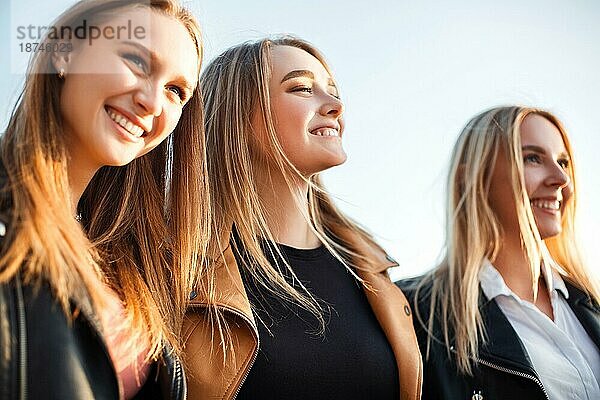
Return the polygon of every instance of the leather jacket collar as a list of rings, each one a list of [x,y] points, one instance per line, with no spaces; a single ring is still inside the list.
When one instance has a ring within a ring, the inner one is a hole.
[[[424,399],[448,399],[471,398],[475,399],[494,398],[509,398],[547,399],[548,397],[520,339],[495,301],[487,299],[480,289],[479,305],[488,339],[486,345],[480,343],[478,364],[476,362],[473,376],[467,376],[459,373],[453,357],[453,346],[449,352],[444,343],[440,319],[436,318],[431,333],[434,337],[428,350],[428,357],[425,362]],[[585,293],[565,279],[565,283],[569,293],[567,301],[584,328],[600,349],[600,310]],[[431,284],[429,280],[419,293],[418,303],[420,318],[425,324],[429,317]],[[404,289],[413,305],[415,302],[415,287],[424,277],[399,281],[397,285]],[[417,322],[416,329],[420,345],[426,350],[429,336],[426,328],[421,322]]]
[[[487,344],[480,347],[480,358],[488,357],[502,362],[515,368],[521,368],[535,375],[535,371],[524,346],[508,320],[504,315],[495,301],[489,301],[481,291],[480,293],[480,306],[488,338]],[[583,291],[565,280],[565,284],[570,296],[565,299],[594,343],[600,347],[600,310]],[[563,296],[562,292],[558,292]]]
[[[228,246],[215,269],[215,299],[217,307],[221,310],[230,328],[234,346],[224,354],[214,322],[207,312],[207,299],[199,293],[193,293],[183,332],[183,338],[186,345],[184,352],[190,378],[188,383],[190,396],[196,398],[211,398],[230,399],[235,398],[256,357],[259,345],[258,331],[232,249]],[[387,269],[398,264],[378,248],[372,246],[352,232],[344,231],[340,239],[356,246],[370,260],[356,266],[357,274],[366,282],[368,289],[364,289],[368,300],[390,344],[398,366],[401,400],[419,400],[421,395],[422,369],[421,358],[412,322],[412,315],[409,304],[400,290],[392,283],[387,275]]]

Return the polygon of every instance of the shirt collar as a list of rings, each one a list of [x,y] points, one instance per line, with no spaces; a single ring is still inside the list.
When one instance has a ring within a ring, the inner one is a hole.
[[[554,290],[562,292],[563,296],[567,299],[569,298],[569,293],[565,283],[560,274],[553,268],[549,268],[551,275],[552,286]]]
[[[480,285],[486,297],[491,300],[501,295],[518,298],[506,284],[502,276],[489,260],[485,259],[479,274]],[[560,274],[553,268],[549,266],[542,267],[541,272],[550,293],[554,290],[562,292],[563,296],[568,299],[569,295],[568,290]],[[549,275],[552,279],[547,279]]]

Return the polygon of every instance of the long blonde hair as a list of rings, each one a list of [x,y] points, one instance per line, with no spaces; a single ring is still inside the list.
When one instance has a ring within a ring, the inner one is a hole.
[[[258,192],[257,165],[269,158],[284,177],[290,190],[294,192],[294,183],[301,179],[309,183],[308,198],[298,200],[308,202],[309,213],[306,217],[318,238],[334,255],[348,267],[361,269],[373,261],[356,246],[356,237],[373,247],[379,248],[369,234],[339,210],[323,187],[318,174],[305,178],[292,164],[285,154],[275,132],[269,92],[269,83],[271,75],[271,49],[276,46],[292,46],[303,50],[318,59],[329,72],[329,68],[320,52],[306,41],[290,36],[243,43],[227,50],[211,62],[203,72],[200,79],[206,112],[206,128],[210,185],[215,231],[227,233],[227,237],[221,239],[221,243],[213,242],[214,249],[221,250],[229,244],[229,234],[234,226],[244,255],[242,265],[258,282],[285,300],[296,303],[316,316],[322,330],[324,326],[321,305],[298,281],[299,290],[286,282],[282,274],[285,268],[295,277],[289,265],[271,265],[265,254],[279,254],[279,248],[273,244],[275,239],[266,222],[266,211]],[[257,119],[260,127],[266,127],[266,145],[261,144],[262,154],[257,149],[257,127],[252,125]],[[206,297],[210,299],[214,288],[209,285],[204,288]],[[262,239],[266,239],[267,249],[261,248]]]
[[[563,125],[556,117],[547,111],[526,107],[511,106],[493,108],[476,116],[467,123],[455,144],[447,183],[448,197],[447,209],[446,254],[444,261],[422,281],[415,297],[415,304],[419,299],[419,291],[430,281],[432,285],[429,320],[421,322],[430,333],[426,355],[429,356],[434,319],[440,316],[444,342],[448,352],[454,345],[458,369],[463,373],[472,374],[472,360],[477,358],[480,343],[486,340],[482,318],[479,307],[479,273],[485,259],[494,260],[500,248],[502,233],[498,219],[490,205],[488,196],[493,168],[502,148],[509,162],[513,193],[506,193],[515,201],[522,245],[530,264],[533,289],[536,294],[541,262],[553,266],[555,261],[560,264],[568,279],[597,301],[600,297],[599,285],[583,264],[576,243],[574,227],[577,195],[575,167],[573,161],[572,149]],[[530,114],[536,114],[545,118],[558,128],[571,161],[569,171],[573,187],[573,195],[566,204],[562,218],[562,233],[550,239],[541,240],[525,188],[520,129],[523,120]]]
[[[127,325],[131,327],[130,345],[141,351],[150,343],[148,357],[156,358],[167,343],[177,352],[181,349],[178,334],[192,283],[195,279],[210,230],[210,220],[203,127],[197,122],[203,119],[202,100],[198,88],[184,108],[179,122],[173,133],[154,150],[123,167],[104,166],[95,175],[83,194],[78,206],[81,217],[81,225],[71,214],[71,201],[67,167],[67,150],[64,138],[59,104],[62,82],[58,75],[45,73],[52,70],[51,53],[37,52],[31,61],[23,92],[13,112],[1,144],[1,157],[9,179],[3,193],[4,209],[10,209],[10,227],[0,265],[0,282],[6,282],[19,272],[27,282],[47,281],[67,317],[72,318],[71,299],[86,312],[105,304],[103,287],[107,283],[124,301]],[[175,0],[91,0],[79,2],[66,11],[55,21],[54,26],[75,26],[84,19],[90,22],[108,19],[117,12],[136,7],[146,7],[154,12],[174,18],[185,26],[196,46],[199,64],[202,58],[202,44],[200,30],[195,18]],[[52,39],[46,37],[43,43],[52,43]]]

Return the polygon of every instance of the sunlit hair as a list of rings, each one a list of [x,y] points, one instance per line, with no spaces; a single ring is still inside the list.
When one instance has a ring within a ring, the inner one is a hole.
[[[577,192],[574,159],[571,146],[562,124],[555,116],[546,111],[533,108],[512,106],[494,108],[478,115],[468,122],[459,137],[454,148],[447,184],[448,195],[447,212],[446,253],[444,261],[424,279],[418,289],[415,301],[419,299],[419,290],[429,282],[433,282],[429,321],[418,320],[430,331],[426,355],[429,356],[434,318],[440,318],[444,341],[449,354],[453,345],[459,371],[471,375],[473,360],[477,358],[479,345],[487,339],[479,307],[479,274],[485,259],[494,260],[500,249],[502,233],[501,226],[488,198],[493,170],[497,157],[504,153],[508,160],[512,182],[512,193],[506,193],[515,201],[522,245],[530,265],[534,295],[537,296],[537,279],[540,275],[541,262],[555,267],[557,262],[565,274],[565,278],[588,293],[595,300],[600,299],[600,292],[597,282],[583,264],[577,247],[574,229]],[[552,238],[542,240],[533,215],[524,180],[520,129],[525,117],[534,113],[545,118],[558,128],[570,159],[569,174],[571,178],[573,194],[566,204],[562,217],[562,233]]]
[[[105,304],[105,284],[113,288],[123,301],[126,313],[125,325],[131,332],[129,341],[134,357],[150,343],[149,358],[156,358],[165,345],[170,344],[176,352],[181,350],[178,336],[188,295],[199,266],[198,257],[205,251],[210,219],[203,127],[197,122],[203,119],[202,101],[198,88],[184,108],[179,123],[172,134],[154,150],[123,167],[103,167],[95,174],[77,206],[82,218],[81,226],[71,214],[71,199],[67,165],[67,150],[63,133],[63,120],[59,107],[62,81],[56,73],[45,74],[53,68],[50,53],[36,52],[31,62],[23,91],[11,117],[1,145],[2,162],[7,171],[9,184],[2,198],[12,201],[12,206],[5,204],[3,208],[13,210],[5,247],[0,263],[0,282],[6,282],[16,274],[33,283],[47,281],[68,317],[72,317],[71,300],[88,313]],[[203,56],[200,30],[195,18],[174,0],[92,0],[79,2],[64,13],[54,22],[54,26],[75,26],[84,19],[91,23],[98,23],[133,8],[148,8],[155,12],[175,19],[184,25],[196,47],[199,63]],[[53,43],[47,37],[43,43]]]
[[[289,36],[243,43],[227,50],[211,62],[202,74],[200,79],[206,112],[205,129],[207,140],[208,166],[215,231],[229,233],[234,228],[239,240],[233,243],[244,255],[241,267],[246,269],[257,282],[287,301],[296,303],[316,316],[322,330],[324,326],[321,305],[295,278],[294,287],[284,280],[284,273],[296,277],[286,262],[271,265],[266,254],[279,254],[279,248],[273,244],[275,239],[267,224],[267,212],[259,194],[259,181],[269,181],[268,177],[256,175],[265,172],[264,164],[268,162],[284,177],[291,192],[296,193],[298,180],[303,180],[309,184],[308,198],[297,198],[297,202],[308,202],[309,214],[305,216],[320,241],[347,266],[359,269],[372,261],[355,246],[356,240],[344,232],[353,232],[366,243],[378,247],[368,233],[340,212],[323,187],[318,174],[307,178],[298,171],[286,156],[275,132],[274,117],[285,118],[273,115],[270,101],[269,84],[272,69],[271,50],[276,46],[290,46],[302,49],[319,60],[328,72],[331,72],[320,52],[306,41]],[[213,246],[220,251],[229,244],[229,235]],[[210,300],[214,295],[214,289],[210,283],[203,289]]]

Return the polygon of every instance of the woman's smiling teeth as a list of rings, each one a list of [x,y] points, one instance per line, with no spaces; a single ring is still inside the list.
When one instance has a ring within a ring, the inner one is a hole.
[[[560,208],[560,204],[561,202],[557,200],[547,200],[535,199],[537,200],[532,200],[531,203],[534,207],[545,209],[558,211]]]
[[[339,132],[337,129],[329,128],[321,128],[311,132],[311,134],[319,136],[332,136],[339,137]]]
[[[112,109],[108,109],[107,111],[110,118],[126,130],[135,137],[138,138],[142,136],[145,132],[142,128],[135,124],[131,121],[121,114],[117,112]]]

